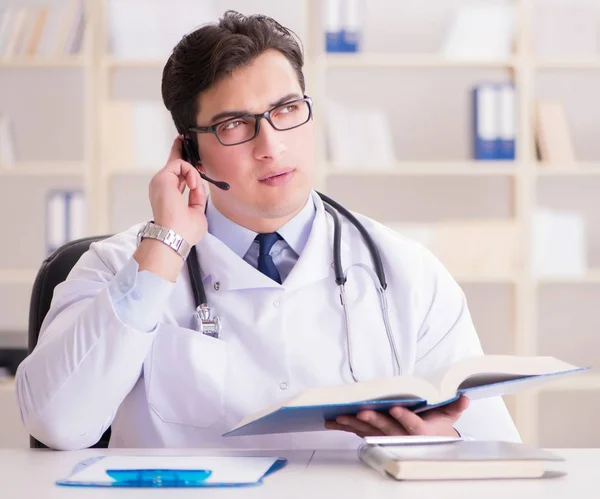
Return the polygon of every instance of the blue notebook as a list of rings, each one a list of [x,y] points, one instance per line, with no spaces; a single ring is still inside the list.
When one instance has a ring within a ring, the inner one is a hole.
[[[116,455],[96,457],[80,462],[72,471],[68,477],[58,480],[55,484],[63,486],[92,487],[178,488],[189,487],[232,487],[260,485],[266,476],[284,467],[287,463],[286,459],[275,457],[223,457],[201,456],[127,456]]]
[[[384,412],[395,406],[405,406],[418,413],[451,403],[465,393],[471,400],[515,393],[562,377],[589,369],[589,367],[580,368],[551,357],[535,357],[500,355],[473,357],[457,362],[447,369],[432,373],[425,379],[407,376],[398,376],[342,385],[311,388],[284,402],[248,416],[235,427],[223,435],[225,437],[325,430],[324,423],[341,415],[353,415],[367,409]]]

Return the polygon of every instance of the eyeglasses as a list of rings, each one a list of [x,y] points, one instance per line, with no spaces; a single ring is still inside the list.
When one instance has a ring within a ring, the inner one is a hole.
[[[281,131],[290,130],[306,124],[312,117],[312,99],[306,95],[302,98],[290,101],[272,108],[261,114],[246,114],[227,119],[210,126],[202,127],[190,127],[189,131],[200,133],[213,133],[222,145],[229,146],[241,144],[254,139],[259,134],[261,119],[266,119],[275,130]]]

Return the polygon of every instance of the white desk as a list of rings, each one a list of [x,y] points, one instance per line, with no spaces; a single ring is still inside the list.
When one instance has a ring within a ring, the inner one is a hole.
[[[600,472],[600,449],[556,450],[566,458],[565,462],[553,464],[551,468],[568,473],[557,477],[533,480],[458,481],[433,482],[398,482],[382,476],[358,461],[355,454],[342,451],[241,452],[236,455],[276,455],[288,458],[288,466],[266,478],[262,485],[254,487],[211,489],[114,489],[58,487],[54,484],[55,480],[67,475],[76,463],[88,457],[105,454],[140,454],[165,455],[202,454],[223,455],[227,453],[202,450],[158,449],[90,449],[81,451],[59,452],[45,450],[8,449],[0,451],[0,498],[31,497],[37,499],[72,498],[125,498],[131,499],[152,497],[171,498],[206,498],[253,497],[286,499],[301,498],[383,498],[387,497],[448,499],[514,499],[523,498],[532,499],[599,498],[598,479]]]

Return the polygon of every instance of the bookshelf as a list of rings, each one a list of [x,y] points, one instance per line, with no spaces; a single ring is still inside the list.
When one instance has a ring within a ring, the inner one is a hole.
[[[535,0],[514,0],[520,12],[514,55],[507,59],[457,61],[444,58],[429,50],[398,52],[375,50],[357,54],[327,54],[323,52],[321,7],[319,0],[304,0],[294,4],[290,18],[298,17],[306,26],[291,26],[302,35],[306,53],[307,92],[319,106],[331,96],[331,87],[349,75],[365,82],[383,75],[393,81],[382,93],[389,92],[397,82],[408,81],[416,90],[414,99],[422,101],[437,90],[435,80],[448,79],[450,92],[466,92],[469,85],[483,79],[511,79],[517,88],[517,156],[515,161],[489,162],[475,161],[470,158],[465,144],[457,146],[449,141],[436,150],[411,149],[410,141],[403,142],[399,159],[390,167],[367,165],[363,168],[334,165],[328,160],[324,141],[325,125],[323,118],[315,120],[321,140],[317,149],[318,190],[338,196],[339,201],[351,208],[355,207],[355,195],[363,184],[382,191],[364,191],[364,206],[384,203],[405,185],[428,186],[437,194],[445,184],[469,186],[456,193],[449,192],[446,203],[453,203],[454,196],[463,198],[481,187],[482,191],[475,199],[491,198],[484,208],[494,215],[509,219],[515,223],[522,243],[520,265],[514,272],[491,275],[454,275],[478,311],[473,311],[484,345],[503,345],[507,352],[528,355],[540,354],[540,340],[546,332],[540,330],[540,313],[562,303],[540,303],[540,293],[548,287],[568,288],[587,295],[600,292],[600,254],[592,264],[590,270],[578,277],[534,277],[532,270],[532,251],[530,239],[533,213],[538,205],[541,182],[566,180],[583,183],[600,181],[600,158],[587,157],[573,165],[540,165],[535,158],[535,145],[532,132],[533,114],[532,104],[538,95],[536,82],[541,72],[590,74],[600,70],[600,58],[540,59],[534,55],[531,39]],[[81,71],[83,91],[82,114],[84,148],[79,160],[22,161],[10,169],[0,167],[0,181],[43,177],[46,186],[74,177],[86,190],[89,206],[89,234],[102,234],[116,231],[148,217],[147,182],[164,161],[161,157],[152,168],[133,167],[124,163],[103,161],[102,137],[104,109],[115,100],[124,99],[115,88],[115,78],[152,80],[146,93],[158,98],[157,89],[165,59],[123,59],[109,53],[106,0],[85,3],[89,21],[82,55],[41,59],[19,58],[0,60],[0,71]],[[557,385],[508,398],[509,407],[525,441],[544,444],[553,442],[552,438],[540,432],[541,394],[576,394],[582,391],[600,392],[600,375],[594,372]],[[38,252],[28,258],[30,265],[12,269],[0,269],[0,286],[31,286],[42,255]],[[451,102],[440,111],[439,121],[444,122],[451,133],[457,108],[456,128],[464,127],[469,113],[464,99],[459,106]],[[268,0],[256,0],[235,7],[246,13],[261,11],[269,14],[277,8]],[[393,125],[405,131],[408,118],[400,116],[410,99],[398,96],[398,105],[389,110],[398,120]],[[600,347],[600,339],[583,346],[575,363],[589,363],[592,359],[590,352]],[[443,216],[443,200],[438,199],[424,217],[430,222]],[[394,200],[394,212],[408,222],[413,215],[400,200]],[[445,10],[460,4],[460,0],[440,1]],[[385,2],[375,1],[372,9],[386,9]],[[471,216],[479,217],[479,206],[473,204]],[[373,94],[374,105],[380,105],[384,98]],[[437,120],[436,113],[430,112],[423,120]],[[227,3],[216,1],[221,13]],[[501,328],[495,325],[494,317],[500,317]],[[450,134],[452,138],[464,139],[468,136]],[[592,316],[595,311],[591,306],[586,313]],[[431,49],[431,42],[423,43],[423,47]],[[561,357],[561,350],[549,353]],[[415,145],[425,136],[415,137]],[[575,333],[565,329],[565,337]]]
[[[399,55],[389,54],[342,54],[333,53],[325,55],[320,55],[317,60],[317,64],[322,68],[334,68],[338,67],[353,68],[378,68],[382,67],[399,68],[515,68],[517,64],[517,59],[499,60],[467,60],[459,61],[450,59],[446,59],[436,55],[410,54],[403,54]]]

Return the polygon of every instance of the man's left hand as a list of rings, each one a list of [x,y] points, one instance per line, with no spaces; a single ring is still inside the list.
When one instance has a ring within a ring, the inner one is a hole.
[[[338,416],[335,421],[331,421],[324,423],[327,429],[346,431],[354,433],[360,437],[371,436],[391,436],[414,435],[443,436],[458,436],[458,432],[454,429],[453,425],[467,408],[469,404],[468,398],[463,395],[455,401],[445,406],[429,410],[419,415],[401,406],[394,407],[386,414],[369,410],[360,412],[355,416]]]

